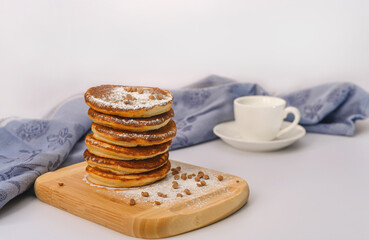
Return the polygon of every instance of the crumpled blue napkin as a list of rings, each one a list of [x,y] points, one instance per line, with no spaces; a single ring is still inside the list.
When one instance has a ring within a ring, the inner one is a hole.
[[[84,136],[90,129],[91,122],[87,115],[88,108],[81,94],[66,101],[55,108],[43,119],[4,119],[0,121],[0,209],[13,198],[31,187],[36,178],[47,171],[52,171],[60,167],[83,161],[84,141]],[[239,83],[226,78],[215,76],[211,76],[185,88],[171,91],[175,99],[173,105],[178,132],[171,149],[175,149],[189,146],[217,138],[212,131],[213,127],[218,123],[233,120],[233,100],[238,97],[249,95],[269,95],[259,85],[251,83]],[[369,114],[369,94],[358,86],[348,83],[331,83],[281,96],[286,100],[288,104],[299,108],[301,115],[300,123],[310,132],[353,136],[355,128],[355,120],[367,118]]]

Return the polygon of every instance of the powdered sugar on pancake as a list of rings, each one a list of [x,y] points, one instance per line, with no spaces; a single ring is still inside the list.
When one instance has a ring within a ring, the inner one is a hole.
[[[145,118],[132,118],[122,117],[111,115],[100,113],[90,108],[88,113],[90,118],[96,123],[112,127],[118,128],[120,126],[115,126],[113,125],[114,123],[119,125],[130,126],[134,127],[135,126],[139,127],[142,126],[154,126],[158,125],[163,124],[163,126],[170,121],[171,117],[173,117],[174,113],[172,109],[169,111],[162,114],[151,117]]]
[[[148,120],[144,120],[138,119],[140,120],[134,119],[121,118],[114,116],[103,116],[103,114],[101,118],[105,120],[106,121],[112,120],[116,123],[126,125],[153,125],[162,123],[169,119],[167,119],[163,117],[155,119]]]
[[[172,101],[173,99],[171,95],[161,94],[161,98],[159,100],[156,96],[159,94],[149,92],[149,89],[144,89],[142,93],[135,92],[125,90],[128,88],[121,86],[117,86],[110,89],[110,91],[106,92],[100,96],[95,96],[91,94],[87,95],[87,99],[92,103],[102,107],[110,107],[114,109],[129,110],[150,109],[156,106],[165,105]],[[150,99],[150,96],[154,96],[154,99]]]
[[[176,126],[173,120],[171,120],[167,125],[159,129],[147,132],[135,132],[122,130],[118,130],[113,128],[107,127],[93,123],[91,128],[94,133],[94,134],[98,134],[109,135],[106,137],[110,138],[111,135],[113,139],[119,140],[117,141],[124,140],[133,140],[140,139],[163,140],[169,138],[173,138],[176,134]]]
[[[116,136],[120,138],[135,139],[160,140],[165,139],[169,137],[174,137],[176,133],[176,131],[172,130],[169,131],[164,133],[156,134],[149,134],[137,132],[123,132],[117,133],[117,131],[110,130],[106,129],[103,129],[102,133],[103,132],[109,135]]]

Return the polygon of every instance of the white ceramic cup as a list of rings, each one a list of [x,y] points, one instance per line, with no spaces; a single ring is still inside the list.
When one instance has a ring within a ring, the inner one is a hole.
[[[246,97],[241,97],[234,100],[234,107],[235,121],[241,135],[244,139],[258,141],[269,141],[279,137],[295,128],[300,120],[300,113],[298,109],[294,107],[286,107],[286,101],[280,98],[267,96],[244,96]],[[282,123],[289,113],[294,114],[294,120],[290,125],[283,129],[281,129]]]

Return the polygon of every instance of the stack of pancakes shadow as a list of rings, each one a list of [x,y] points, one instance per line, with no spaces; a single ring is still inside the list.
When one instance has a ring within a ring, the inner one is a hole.
[[[86,136],[85,141],[87,148],[84,154],[84,158],[87,162],[87,179],[94,184],[111,187],[135,187],[150,184],[164,178],[169,171],[171,166],[168,157],[168,150],[176,133],[176,126],[172,118],[174,114],[172,108],[173,98],[170,92],[159,88],[143,87],[132,87],[116,85],[102,85],[89,89],[85,94],[85,101],[90,108],[88,114],[92,121],[91,129],[93,133]]]

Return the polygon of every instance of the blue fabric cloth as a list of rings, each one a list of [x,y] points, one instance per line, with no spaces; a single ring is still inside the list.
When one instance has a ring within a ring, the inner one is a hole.
[[[91,122],[87,115],[88,108],[81,94],[65,102],[57,107],[44,119],[3,119],[0,123],[0,208],[13,198],[31,187],[36,178],[46,172],[75,163],[83,161],[84,141],[84,136],[90,129]],[[229,79],[216,76],[211,76],[185,88],[172,91],[175,99],[173,105],[178,132],[171,149],[186,147],[217,138],[212,131],[213,127],[218,123],[233,120],[233,100],[238,97],[249,95],[269,95],[266,91],[257,84],[249,83],[239,83]],[[353,136],[355,128],[355,120],[367,118],[369,114],[369,94],[358,86],[348,83],[331,83],[281,96],[286,99],[289,105],[299,108],[301,115],[300,123],[310,132]]]

